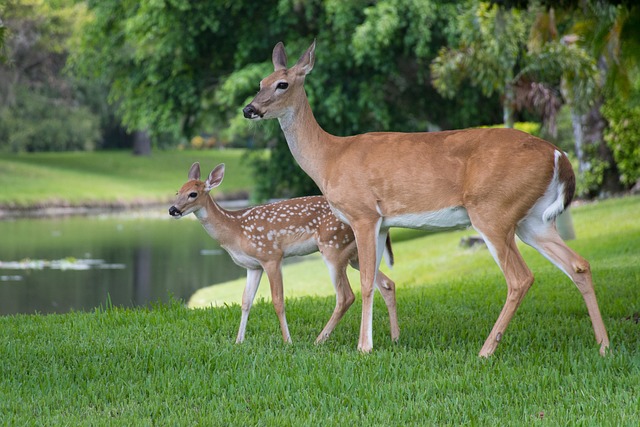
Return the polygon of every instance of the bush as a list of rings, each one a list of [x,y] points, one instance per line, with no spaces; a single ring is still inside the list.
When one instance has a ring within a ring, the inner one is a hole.
[[[577,198],[590,198],[601,189],[604,181],[604,175],[605,169],[610,166],[607,162],[602,160],[592,153],[596,151],[596,147],[592,145],[585,146],[586,157],[590,159],[588,163],[588,168],[580,173],[579,168],[579,160],[573,152],[568,153],[576,178],[576,186],[575,193]]]
[[[253,202],[264,202],[271,198],[288,198],[309,195],[317,195],[321,194],[313,180],[304,173],[292,156],[286,143],[275,144],[265,157],[263,151],[250,151],[249,160],[255,179],[254,198]]]
[[[19,89],[16,97],[16,101],[13,105],[0,107],[0,150],[14,152],[55,151],[86,150],[93,150],[101,137],[99,120],[88,108],[81,106],[69,105],[58,99],[49,97],[23,89]]]
[[[609,125],[604,134],[604,139],[612,151],[620,174],[620,181],[627,186],[631,186],[640,179],[640,106],[631,107],[626,103],[618,98],[612,98],[606,102],[602,109],[603,116],[608,120]]]
[[[522,131],[541,138],[541,124],[534,122],[517,122],[513,124],[515,129]],[[502,124],[498,124],[500,125],[482,126],[480,127],[484,128],[502,128],[505,126]]]

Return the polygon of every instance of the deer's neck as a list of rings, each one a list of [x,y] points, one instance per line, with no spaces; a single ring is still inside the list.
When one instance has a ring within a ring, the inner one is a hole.
[[[226,210],[221,207],[209,196],[207,205],[193,212],[205,230],[212,238],[219,242],[221,246],[225,246],[231,244],[230,238],[235,235],[233,229],[237,222],[234,213]]]
[[[331,151],[335,146],[334,141],[339,138],[324,131],[317,122],[314,116],[305,93],[302,91],[300,101],[287,111],[284,116],[280,117],[279,121],[292,155],[301,167],[316,183],[322,191],[323,172],[327,161],[331,156]]]

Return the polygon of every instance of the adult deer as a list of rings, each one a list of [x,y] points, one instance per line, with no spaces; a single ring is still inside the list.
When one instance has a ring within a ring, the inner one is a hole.
[[[243,343],[250,310],[264,270],[269,280],[273,304],[280,323],[284,342],[292,342],[285,314],[281,265],[283,258],[305,255],[320,251],[329,271],[336,293],[336,306],[330,319],[316,340],[317,344],[326,340],[355,299],[346,274],[347,263],[358,269],[356,243],[351,228],[338,220],[333,214],[323,196],[316,196],[297,198],[235,211],[228,211],[219,206],[208,193],[221,184],[224,174],[224,163],[213,169],[204,182],[200,180],[200,167],[198,161],[190,167],[187,181],[178,192],[174,203],[168,213],[175,218],[181,218],[192,213],[196,216],[208,234],[228,252],[236,264],[247,269],[247,280],[242,299],[242,316],[236,342]],[[376,286],[380,291],[388,309],[391,327],[391,336],[394,341],[398,339],[399,331],[396,310],[395,283],[379,271]],[[385,248],[389,262],[393,263],[390,240],[386,240]]]
[[[283,43],[276,44],[272,56],[274,72],[262,80],[258,94],[243,110],[245,117],[251,119],[278,119],[292,154],[304,171],[315,181],[337,216],[353,228],[359,254],[363,308],[358,349],[366,353],[372,349],[372,303],[373,287],[385,240],[390,226],[434,230],[473,226],[482,236],[505,277],[508,289],[506,302],[494,326],[480,351],[480,356],[489,356],[494,352],[515,312],[534,280],[516,245],[515,236],[532,246],[570,277],[583,295],[602,354],[607,350],[609,342],[595,296],[589,263],[566,245],[556,232],[555,219],[569,204],[574,194],[575,178],[569,160],[558,148],[543,140],[513,129],[476,129],[423,133],[382,132],[340,137],[325,132],[315,120],[304,89],[305,76],[313,69],[315,57],[315,40],[293,67],[288,68]]]

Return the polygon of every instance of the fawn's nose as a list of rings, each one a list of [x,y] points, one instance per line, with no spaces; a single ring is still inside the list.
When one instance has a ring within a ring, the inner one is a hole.
[[[248,104],[247,106],[243,108],[243,113],[245,118],[252,118],[258,115],[256,110],[254,106],[252,104]]]
[[[169,209],[169,214],[172,216],[180,216],[181,214],[180,210],[175,207],[176,206],[171,206]]]

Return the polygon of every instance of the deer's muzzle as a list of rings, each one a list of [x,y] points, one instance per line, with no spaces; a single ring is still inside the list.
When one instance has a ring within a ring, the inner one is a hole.
[[[169,214],[173,217],[180,217],[182,216],[182,212],[177,208],[175,206],[171,206],[169,209]]]
[[[247,106],[243,108],[243,113],[245,118],[250,119],[255,119],[259,117],[262,118],[263,115],[259,113],[257,109],[251,104],[248,104]]]

